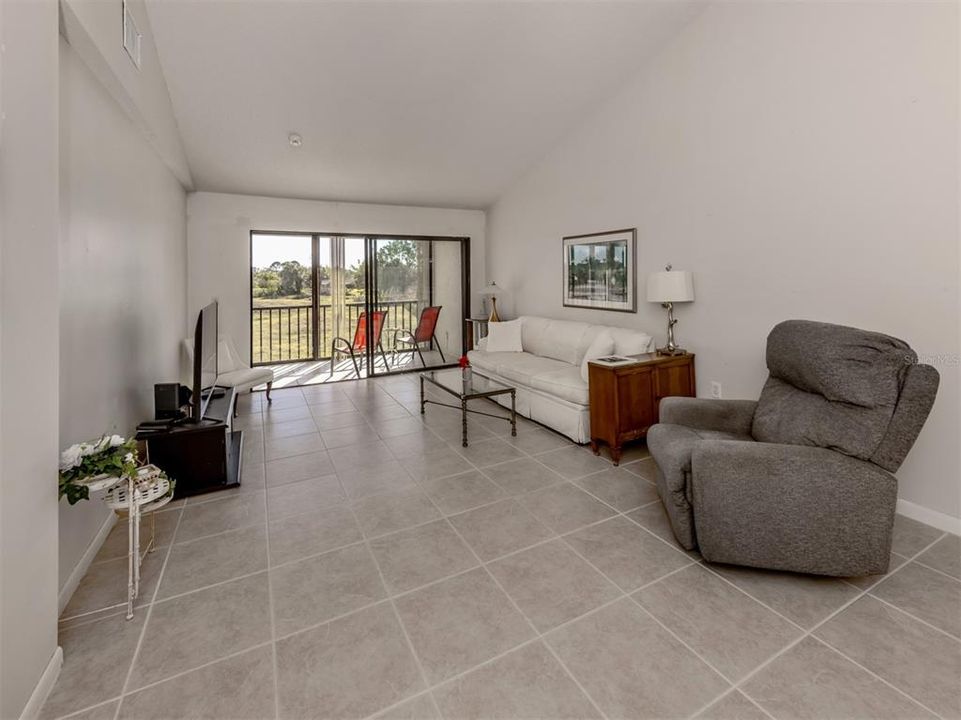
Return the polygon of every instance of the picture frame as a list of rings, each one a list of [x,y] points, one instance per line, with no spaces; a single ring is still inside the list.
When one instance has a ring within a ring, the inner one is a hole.
[[[626,229],[563,237],[563,306],[595,309],[619,312],[637,312],[636,273],[636,228]]]

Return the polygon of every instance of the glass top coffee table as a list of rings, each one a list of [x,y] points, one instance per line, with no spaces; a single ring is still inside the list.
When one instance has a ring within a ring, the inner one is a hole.
[[[472,413],[510,421],[512,436],[516,436],[516,389],[470,368],[466,369],[454,368],[420,373],[420,411],[424,415],[426,404],[434,404],[461,410],[462,418],[462,445],[467,448],[468,444],[467,414]],[[511,399],[510,417],[506,417],[468,408],[468,401],[482,399],[510,393]],[[428,399],[425,394],[425,381],[445,391],[459,400],[459,406]]]

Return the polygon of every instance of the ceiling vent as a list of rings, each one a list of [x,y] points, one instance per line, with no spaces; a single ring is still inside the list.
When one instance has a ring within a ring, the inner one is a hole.
[[[141,57],[142,35],[137,26],[126,0],[123,1],[123,46],[129,56],[138,70],[141,68]]]

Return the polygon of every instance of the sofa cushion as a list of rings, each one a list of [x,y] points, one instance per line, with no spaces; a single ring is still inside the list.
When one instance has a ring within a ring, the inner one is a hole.
[[[580,375],[582,380],[587,383],[589,379],[588,364],[591,360],[607,356],[614,352],[615,342],[610,332],[605,329],[601,332],[596,334],[592,342],[583,355],[580,365]]]
[[[619,355],[635,355],[652,351],[653,339],[649,334],[639,331],[626,328],[612,327],[608,328],[614,340],[614,348],[613,352]]]
[[[571,368],[571,365],[550,358],[542,357],[523,352],[524,353],[500,353],[501,358],[498,363],[496,369],[497,374],[510,381],[520,383],[533,388],[532,380],[536,376],[550,373],[560,370]]]
[[[480,370],[496,374],[498,365],[505,359],[517,355],[516,353],[492,353],[482,349],[468,351],[467,355],[471,365]]]
[[[550,372],[534,375],[531,382],[533,388],[550,394],[576,404],[589,405],[588,383],[582,379],[580,368],[575,366],[568,366]]]
[[[883,438],[896,406],[905,372],[917,357],[905,342],[881,334],[831,324],[793,320],[776,325],[768,337],[767,360],[770,376],[762,391],[752,425],[752,434],[758,441],[813,446],[831,449],[865,460],[872,458]]]
[[[523,351],[521,340],[521,325],[519,319],[515,321],[488,323],[487,349],[491,352],[513,352],[518,353]]]
[[[529,316],[520,317],[522,324],[522,341],[524,352],[561,361],[576,366],[585,347],[581,349],[582,339],[590,326],[584,323],[565,321]]]

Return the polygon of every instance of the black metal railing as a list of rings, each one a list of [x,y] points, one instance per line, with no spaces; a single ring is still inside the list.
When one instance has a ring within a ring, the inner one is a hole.
[[[332,304],[318,305],[318,319],[314,323],[314,307],[309,305],[262,307],[251,308],[252,365],[330,359],[334,330],[332,323]],[[412,330],[416,327],[422,302],[417,300],[377,302],[374,309],[387,311],[381,339],[385,350],[392,351],[393,334],[388,328],[406,328]],[[364,302],[347,302],[346,307],[346,340],[351,341],[360,315],[364,309]]]

